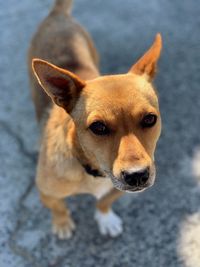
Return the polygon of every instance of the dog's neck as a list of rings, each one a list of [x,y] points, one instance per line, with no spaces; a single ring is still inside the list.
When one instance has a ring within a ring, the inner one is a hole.
[[[52,154],[57,153],[62,153],[63,157],[72,157],[76,159],[83,168],[87,174],[91,175],[95,177],[106,177],[98,168],[95,163],[91,163],[88,156],[85,154],[83,149],[81,146],[77,136],[76,129],[75,125],[71,117],[67,114],[65,110],[55,105],[53,105],[49,115],[48,121],[45,128],[44,136],[45,140],[49,140],[49,136],[53,136],[54,135],[57,141],[56,145],[55,147],[55,143],[51,143],[47,148],[53,151]],[[60,151],[55,152],[55,148]],[[65,146],[67,147],[67,151],[65,150]]]
[[[97,168],[93,166],[92,165],[87,157],[84,152],[81,146],[75,133],[74,139],[75,137],[73,153],[76,158],[82,166],[87,174],[91,175],[95,177],[105,177],[105,175]]]
[[[91,175],[95,177],[106,177],[97,169],[93,169],[89,164],[83,165],[81,164],[85,170],[87,174]]]

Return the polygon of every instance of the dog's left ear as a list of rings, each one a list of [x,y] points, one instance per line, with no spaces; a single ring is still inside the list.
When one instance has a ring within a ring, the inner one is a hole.
[[[59,106],[65,109],[69,114],[73,108],[76,102],[80,95],[81,91],[85,85],[85,82],[83,81],[77,76],[69,71],[58,67],[46,61],[39,59],[33,59],[32,63],[32,67],[35,75],[39,83],[44,90],[51,98],[54,103]]]
[[[146,75],[147,79],[151,81],[154,77],[156,73],[157,67],[157,62],[160,56],[161,51],[162,47],[162,39],[160,34],[158,33],[156,36],[153,44],[147,52],[132,66],[129,72],[132,73],[134,73],[140,75]]]

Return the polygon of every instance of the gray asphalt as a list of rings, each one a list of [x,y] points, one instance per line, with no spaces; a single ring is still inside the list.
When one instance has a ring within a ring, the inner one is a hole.
[[[104,238],[99,235],[97,227],[93,219],[94,205],[93,197],[87,196],[71,197],[70,206],[78,229],[70,241],[58,241],[50,234],[50,216],[48,211],[41,206],[34,184],[34,178],[37,155],[35,151],[38,135],[29,89],[26,67],[26,52],[30,39],[38,24],[47,13],[52,4],[51,0],[18,1],[0,1],[0,163],[0,267],[54,266],[87,267],[101,266],[116,267],[120,266],[127,267],[200,267],[200,261],[200,121],[199,117],[200,99],[200,1],[194,0],[171,1],[161,0],[142,1],[130,0],[123,1],[117,0],[102,1],[74,0],[74,16],[91,32],[101,56],[101,73],[117,73],[126,72],[134,62],[151,44],[157,31],[162,33],[164,45],[162,57],[159,64],[159,72],[155,83],[160,96],[160,104],[163,121],[163,129],[156,156],[158,172],[155,187],[137,196],[126,195],[115,204],[114,209],[124,220],[124,234],[116,239]]]

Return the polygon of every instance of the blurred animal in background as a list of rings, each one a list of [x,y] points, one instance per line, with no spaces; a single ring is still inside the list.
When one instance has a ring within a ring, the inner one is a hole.
[[[113,202],[125,192],[138,192],[146,189],[153,185],[155,178],[155,172],[154,153],[161,129],[161,121],[157,94],[152,84],[161,50],[162,44],[161,35],[157,34],[154,43],[150,48],[125,74],[101,76],[98,67],[98,55],[90,36],[72,17],[70,13],[71,7],[71,0],[56,0],[53,8],[47,17],[42,23],[32,40],[28,55],[28,61],[30,81],[37,118],[42,130],[40,151],[37,169],[36,181],[42,203],[52,211],[52,218],[53,232],[62,239],[71,237],[75,226],[63,198],[80,193],[89,193],[95,196],[97,200],[95,218],[102,234],[114,237],[119,235],[122,231],[122,221],[114,212],[111,207]]]

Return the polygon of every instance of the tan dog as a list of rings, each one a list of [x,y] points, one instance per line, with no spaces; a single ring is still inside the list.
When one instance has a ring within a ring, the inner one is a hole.
[[[124,191],[129,192],[141,191],[151,186],[154,182],[155,176],[154,155],[155,147],[161,131],[161,123],[157,95],[151,83],[156,71],[156,66],[161,50],[161,35],[157,35],[154,44],[138,62],[134,64],[127,74],[107,76],[100,76],[97,65],[98,57],[91,39],[81,26],[76,23],[70,15],[71,0],[57,0],[52,11],[42,24],[33,39],[29,52],[29,59],[30,79],[32,87],[32,93],[36,109],[37,117],[40,122],[45,120],[42,137],[42,141],[37,171],[37,184],[43,204],[52,211],[53,219],[53,232],[57,234],[59,238],[66,238],[70,237],[75,226],[65,205],[64,198],[73,194],[90,193],[98,199],[95,217],[101,233],[116,236],[122,232],[122,220],[111,210],[111,205]],[[31,70],[31,63],[33,58],[43,58],[33,60],[33,68],[36,79]],[[57,65],[51,64],[43,60],[47,60]],[[50,105],[49,98],[54,102]]]

